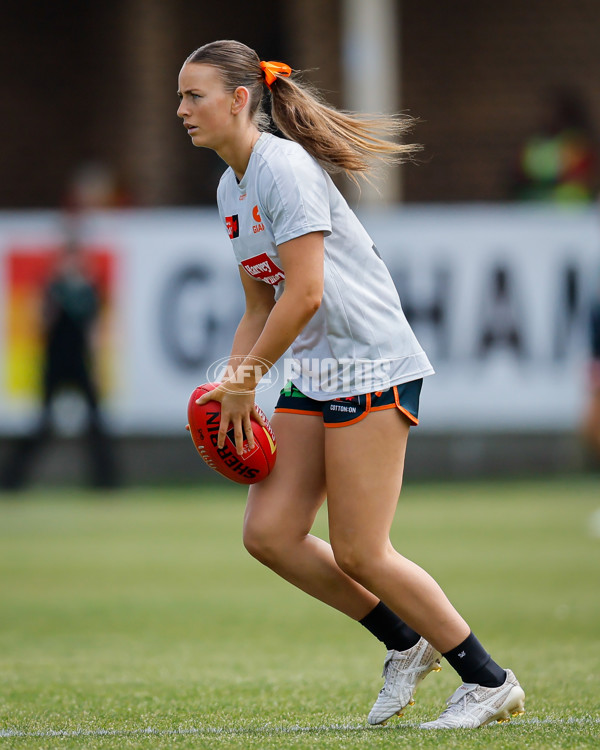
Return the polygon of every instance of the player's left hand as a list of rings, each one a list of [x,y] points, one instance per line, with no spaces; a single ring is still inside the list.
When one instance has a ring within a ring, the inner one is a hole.
[[[238,455],[242,455],[243,449],[244,435],[251,450],[255,447],[251,420],[252,416],[259,422],[263,422],[255,406],[255,393],[246,386],[234,383],[230,380],[226,380],[213,390],[200,397],[195,403],[201,405],[209,401],[217,401],[221,403],[221,418],[217,441],[218,448],[223,448],[228,427],[233,424],[234,434],[234,441]]]

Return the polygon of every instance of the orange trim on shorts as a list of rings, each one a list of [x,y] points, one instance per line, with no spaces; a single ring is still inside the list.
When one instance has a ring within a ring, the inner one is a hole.
[[[400,406],[398,408],[407,418],[411,423],[411,424],[417,426],[419,423],[419,419],[415,418],[413,414],[404,408]]]
[[[371,394],[367,392],[366,397],[366,407],[364,412],[357,417],[351,420],[338,423],[330,423],[324,422],[325,428],[334,428],[343,427],[354,424],[362,420],[368,415],[371,410]]]
[[[317,416],[322,416],[322,411],[313,411],[297,409],[279,407],[274,409],[274,413],[286,413],[306,415]]]
[[[360,421],[366,417],[368,413],[364,411],[361,415],[351,420],[339,423],[330,423],[324,422],[324,426],[327,428],[336,428],[345,427],[356,423]]]
[[[411,413],[400,404],[399,395],[397,386],[393,386],[394,392],[395,403],[397,407],[409,420],[415,426],[419,424],[419,420]]]
[[[414,415],[404,408],[395,403],[371,408],[371,412],[395,408],[402,412],[409,420],[414,426],[418,425],[419,421]]]

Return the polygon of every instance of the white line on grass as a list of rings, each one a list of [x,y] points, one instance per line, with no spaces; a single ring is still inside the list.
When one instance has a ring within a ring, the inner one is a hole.
[[[159,730],[149,727],[142,729],[121,730],[117,729],[75,730],[54,730],[26,731],[10,729],[0,729],[0,738],[31,737],[41,738],[60,737],[72,738],[79,737],[151,735],[161,736],[184,735],[274,735],[322,733],[341,731],[382,731],[364,724],[334,724],[329,725],[278,727],[267,725],[252,728],[220,727],[181,728],[173,729]],[[591,717],[553,718],[531,718],[513,721],[514,726],[558,725],[565,726],[575,726],[600,725],[600,718]],[[398,728],[419,728],[419,722],[407,722],[398,723]]]

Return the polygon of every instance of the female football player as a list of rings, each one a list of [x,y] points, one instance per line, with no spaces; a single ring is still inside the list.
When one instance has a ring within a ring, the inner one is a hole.
[[[236,371],[198,401],[220,400],[222,410],[218,447],[232,423],[239,454],[245,437],[253,447],[251,422],[257,380],[291,347],[293,375],[279,397],[272,423],[278,442],[277,464],[267,479],[250,487],[244,523],[244,543],[250,553],[289,582],[361,623],[387,647],[384,670],[385,683],[369,715],[370,724],[380,724],[412,703],[417,684],[445,657],[464,681],[440,717],[423,728],[476,727],[522,712],[524,693],[512,672],[495,663],[430,575],[395,550],[388,538],[401,487],[405,450],[410,426],[417,424],[421,380],[434,372],[406,320],[390,276],[373,243],[327,174],[341,170],[352,176],[368,174],[373,161],[394,162],[414,149],[385,138],[405,130],[408,122],[400,118],[364,117],[340,112],[324,103],[315,92],[290,77],[291,69],[286,64],[261,61],[254,51],[237,41],[218,41],[199,48],[188,57],[179,73],[179,114],[194,146],[213,149],[229,165],[218,186],[218,208],[235,252],[246,300],[245,312],[234,336],[230,361]],[[327,497],[330,544],[310,534],[315,515]],[[265,86],[270,95],[272,119],[286,139],[267,133],[268,119],[261,108]]]

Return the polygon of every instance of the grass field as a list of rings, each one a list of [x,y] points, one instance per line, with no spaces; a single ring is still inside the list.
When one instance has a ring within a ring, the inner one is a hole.
[[[245,491],[233,486],[125,491],[111,494],[31,491],[0,504],[0,748],[557,748],[600,747],[600,518],[600,479],[561,480],[491,483],[414,484],[405,488],[394,529],[395,546],[435,575],[495,658],[515,670],[527,693],[525,717],[472,732],[423,733],[417,722],[435,717],[459,682],[448,665],[425,681],[406,717],[373,729],[365,718],[378,691],[384,648],[358,625],[290,587],[247,555],[239,538]],[[316,531],[325,536],[324,519],[320,516]]]

